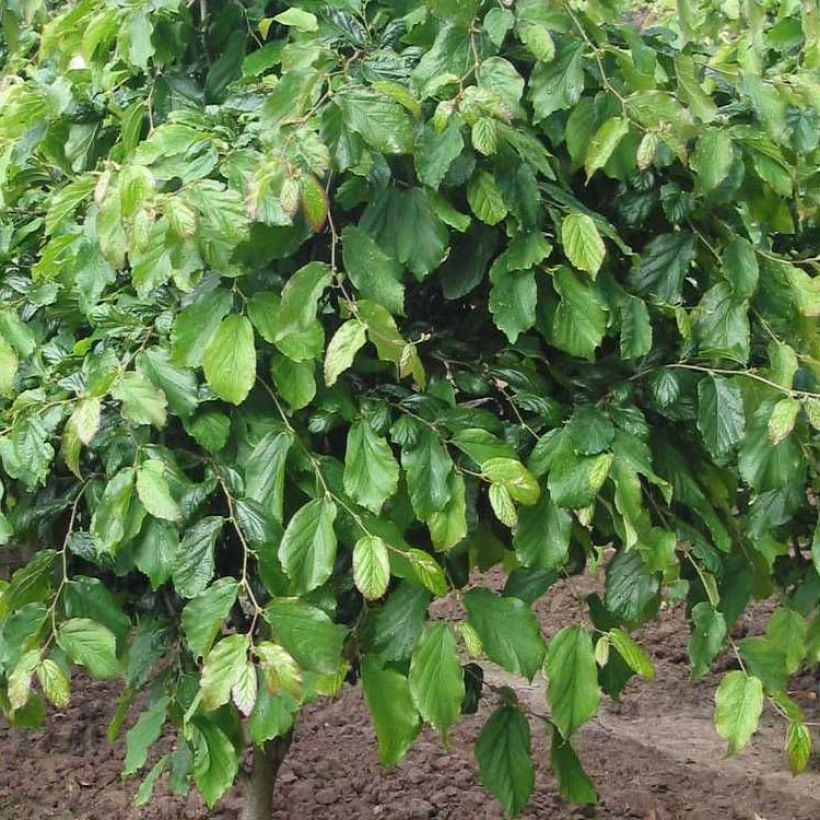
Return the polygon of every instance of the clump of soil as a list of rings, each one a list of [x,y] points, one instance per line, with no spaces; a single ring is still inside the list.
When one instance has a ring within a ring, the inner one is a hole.
[[[549,769],[544,728],[533,724],[534,753],[537,764],[536,791],[524,817],[530,820],[569,820],[593,816],[605,820],[817,820],[820,816],[820,778],[816,760],[810,773],[792,779],[785,766],[782,753],[785,728],[779,716],[767,711],[750,746],[738,758],[724,759],[725,748],[712,727],[713,696],[721,672],[689,683],[686,653],[687,629],[681,608],[665,611],[637,637],[656,662],[655,682],[631,682],[619,704],[603,703],[598,717],[580,732],[575,742],[581,758],[602,798],[596,809],[563,805]],[[451,734],[449,749],[445,751],[435,733],[426,731],[398,769],[384,770],[379,763],[371,726],[358,689],[346,689],[338,699],[315,704],[302,713],[291,751],[280,776],[274,820],[379,820],[421,820],[428,818],[499,820],[504,814],[481,787],[471,747],[493,705],[485,701],[479,714],[465,719]],[[152,803],[140,812],[130,805],[137,781],[120,781],[124,741],[110,747],[104,734],[116,706],[116,687],[76,678],[70,708],[49,717],[44,732],[19,732],[0,726],[0,820],[237,820],[242,803],[239,790],[229,795],[211,813],[194,794],[182,800],[171,795],[161,779]],[[546,636],[579,619],[576,600],[570,589],[558,585],[535,607]],[[816,721],[818,716],[812,677],[795,679],[793,695]],[[515,684],[521,700],[534,712],[546,711],[542,685]],[[768,609],[764,604],[746,615],[740,627],[744,632],[762,632]]]

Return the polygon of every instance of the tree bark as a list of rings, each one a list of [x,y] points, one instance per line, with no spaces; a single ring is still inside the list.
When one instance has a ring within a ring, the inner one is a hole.
[[[271,820],[273,808],[274,791],[278,772],[291,744],[292,730],[284,736],[267,741],[262,747],[254,745],[251,774],[246,784],[241,820]]]

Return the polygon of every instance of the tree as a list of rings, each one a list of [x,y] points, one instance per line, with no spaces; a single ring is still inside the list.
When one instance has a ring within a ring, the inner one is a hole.
[[[653,676],[651,661],[628,634],[668,601],[688,607],[693,675],[701,675],[727,646],[739,659],[716,692],[716,727],[733,753],[749,742],[765,700],[786,719],[788,760],[795,773],[807,765],[811,737],[799,707],[786,694],[789,675],[820,659],[820,531],[817,527],[819,390],[820,22],[813,2],[678,2],[678,22],[638,31],[615,1],[333,0],[270,3],[84,0],[70,5],[43,1],[4,4],[0,109],[0,388],[1,542],[33,553],[0,590],[0,707],[13,725],[31,727],[70,698],[70,669],[126,682],[110,737],[117,737],[133,699],[145,692],[145,709],[127,733],[126,775],[144,771],[152,743],[173,726],[177,749],[151,767],[136,796],[143,803],[164,770],[179,793],[194,784],[211,806],[234,784],[247,741],[256,747],[247,818],[269,818],[275,774],[301,707],[360,678],[385,765],[397,764],[425,723],[446,734],[483,697],[497,704],[475,746],[483,783],[511,815],[523,810],[533,787],[529,720],[512,692],[484,682],[481,660],[526,678],[547,677],[551,763],[565,799],[592,803],[596,795],[571,745],[573,733],[596,713],[602,693],[617,698],[632,675]],[[558,580],[605,564],[605,593],[587,597],[578,623],[545,640],[530,608]],[[732,640],[731,628],[752,598],[780,599],[764,636]],[[429,603],[447,595],[464,603],[464,621],[428,621]],[[508,574],[501,594],[475,573],[498,565]]]

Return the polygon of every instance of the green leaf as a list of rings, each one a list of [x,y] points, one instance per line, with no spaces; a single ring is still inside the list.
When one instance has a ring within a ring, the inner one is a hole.
[[[239,757],[232,741],[215,723],[199,718],[194,725],[197,731],[194,735],[193,772],[194,780],[207,805],[212,808],[227,790],[233,785],[239,766]]]
[[[188,418],[193,414],[199,403],[197,392],[197,379],[191,370],[176,365],[171,361],[169,351],[158,346],[147,350],[138,359],[138,368],[145,373],[153,384],[165,394],[168,404],[172,411],[182,418]]]
[[[569,450],[557,458],[549,475],[548,485],[550,494],[557,507],[578,509],[588,506],[594,502],[609,473],[613,460],[613,455],[608,453],[587,457],[579,457]]]
[[[55,661],[46,658],[38,666],[36,672],[43,693],[48,701],[59,710],[65,708],[70,700],[70,689],[69,682],[62,670]]]
[[[804,619],[796,610],[779,607],[770,617],[766,630],[766,636],[772,643],[786,654],[786,669],[789,674],[794,674],[798,671],[807,651],[806,640],[807,627]]]
[[[713,358],[729,358],[743,365],[748,361],[750,349],[750,331],[747,302],[737,302],[727,284],[720,282],[705,293],[697,309],[698,319],[696,327],[699,350],[703,356]]]
[[[318,18],[313,14],[298,8],[289,8],[284,11],[274,16],[273,20],[285,26],[293,27],[302,32],[309,33],[318,31]]]
[[[728,379],[718,376],[710,376],[698,381],[698,410],[697,425],[710,452],[717,458],[724,456],[737,446],[744,436],[745,424],[742,395],[738,385]]]
[[[518,520],[517,511],[512,497],[507,487],[502,484],[493,483],[490,487],[488,495],[491,507],[497,519],[503,524],[509,528],[515,528]]]
[[[536,59],[545,63],[551,62],[555,56],[555,45],[549,30],[546,26],[536,23],[530,23],[523,25],[520,29],[519,36],[522,43]]]
[[[116,657],[116,640],[114,634],[102,624],[87,618],[72,618],[61,623],[57,633],[57,643],[71,661],[85,667],[91,676],[98,679],[106,679],[116,677],[121,673],[121,666]]]
[[[386,766],[396,765],[401,761],[421,730],[421,720],[411,697],[408,679],[396,669],[385,668],[377,657],[367,654],[362,661],[362,684],[366,703],[373,719],[382,764]]]
[[[13,387],[14,381],[19,365],[19,359],[11,346],[1,334],[0,337],[0,396],[8,397],[12,396],[14,392]]]
[[[387,254],[409,269],[420,281],[440,265],[445,256],[449,240],[449,233],[446,226],[434,210],[430,194],[419,188],[401,189],[389,187],[372,201],[365,211],[359,223],[360,228],[373,236]],[[361,317],[361,302],[359,306]]]
[[[380,304],[392,314],[401,315],[404,311],[404,287],[402,283],[402,269],[399,262],[384,252],[374,240],[359,227],[349,226],[342,231],[341,238],[345,271],[359,293],[364,297]]]
[[[774,400],[768,400],[759,404],[750,423],[740,449],[738,463],[740,474],[744,481],[760,493],[785,487],[804,471],[805,466],[799,446],[793,436],[787,436],[778,443],[773,445],[770,438],[769,424],[775,405]],[[791,407],[787,406],[787,410],[791,413]]]
[[[438,624],[429,627],[417,644],[411,659],[409,678],[410,691],[415,705],[424,720],[438,730],[446,740],[448,729],[458,720],[465,691],[462,670],[457,656],[455,634],[448,624]]]
[[[265,615],[277,640],[293,657],[301,668],[321,674],[335,674],[342,659],[342,647],[347,630],[342,626],[334,623],[324,612],[297,599],[277,598],[267,605]]]
[[[678,82],[680,96],[688,103],[689,107],[696,118],[705,123],[710,123],[715,117],[718,108],[709,95],[705,92],[700,84],[696,75],[698,68],[691,56],[680,54],[675,59],[675,70]]]
[[[796,776],[806,770],[810,761],[812,744],[810,731],[805,724],[791,721],[787,730],[786,741],[786,757],[792,774]]]
[[[586,153],[585,162],[585,168],[588,182],[596,171],[604,167],[607,163],[623,138],[629,133],[629,121],[623,117],[612,117],[600,126],[592,138]]]
[[[572,107],[579,101],[584,86],[582,41],[569,37],[559,50],[554,60],[550,62],[540,62],[532,72],[529,84],[529,93],[535,114],[534,123],[536,124],[546,119],[553,112]]]
[[[385,605],[375,612],[371,626],[369,648],[378,653],[385,661],[402,660],[409,658],[425,625],[427,609],[430,602],[430,594],[426,589],[404,582],[391,592]]]
[[[491,156],[495,154],[498,148],[498,135],[496,121],[489,117],[479,117],[472,126],[471,133],[471,141],[474,149],[484,156]]]
[[[178,505],[171,495],[169,486],[165,478],[165,463],[158,459],[149,459],[141,464],[137,471],[136,478],[136,488],[139,497],[148,512],[154,517],[171,521],[176,521],[180,519],[181,513]]]
[[[229,702],[231,698],[231,691],[246,666],[249,644],[247,636],[235,634],[225,637],[212,648],[204,660],[200,682],[201,705],[207,711],[212,711]]]
[[[449,477],[450,498],[443,510],[433,513],[427,520],[433,545],[437,550],[447,551],[461,543],[468,533],[466,498],[466,488],[464,478],[454,472]]]
[[[491,40],[496,46],[501,47],[506,35],[515,25],[515,16],[509,9],[497,6],[495,6],[488,11],[483,20],[483,26]]]
[[[180,541],[176,526],[170,522],[150,517],[143,525],[136,543],[134,553],[134,560],[138,569],[150,579],[152,589],[157,590],[172,576]]]
[[[548,696],[553,720],[563,736],[567,738],[597,712],[600,699],[597,671],[592,642],[588,633],[580,627],[573,626],[562,629],[553,637],[548,646],[546,666],[549,683]]]
[[[736,299],[741,300],[750,299],[754,294],[757,288],[759,276],[759,267],[756,253],[749,241],[740,237],[735,237],[727,246],[723,255],[723,274],[730,286]]]
[[[324,367],[325,382],[329,386],[335,384],[341,374],[351,367],[357,352],[366,344],[366,326],[357,319],[351,319],[341,325],[329,343],[327,349]]]
[[[735,754],[746,745],[757,728],[763,705],[763,688],[760,680],[740,670],[734,670],[724,676],[715,696],[715,726],[719,735],[728,741],[728,754]]]
[[[648,680],[653,680],[655,675],[654,669],[651,660],[645,652],[626,632],[618,628],[613,628],[608,634],[611,643],[626,663],[628,667],[638,675]]]
[[[506,705],[496,709],[485,724],[476,742],[475,751],[482,783],[499,802],[509,816],[515,816],[521,813],[528,803],[534,789],[535,775],[530,746],[530,728],[526,716],[515,706]]]
[[[703,601],[694,606],[691,613],[692,626],[688,647],[688,651],[692,667],[692,678],[699,678],[708,672],[712,662],[722,648],[727,637],[727,627],[722,613],[714,608],[710,603]]]
[[[193,598],[203,592],[213,577],[215,565],[214,558],[214,547],[222,529],[223,519],[218,516],[209,516],[201,519],[187,529],[179,545],[176,564],[173,571],[173,583],[178,594],[184,598]]]
[[[537,620],[525,603],[514,597],[496,597],[487,589],[475,589],[465,595],[463,601],[468,614],[468,622],[478,634],[488,658],[513,674],[519,674],[531,680],[542,664],[546,649]]]
[[[172,335],[174,356],[175,360],[187,366],[195,366],[201,364],[203,355],[222,320],[230,310],[233,300],[232,295],[229,291],[216,287],[202,295],[179,313],[175,321]]]
[[[67,185],[51,197],[49,207],[45,217],[45,231],[47,235],[54,233],[55,229],[66,219],[71,216],[80,204],[91,195],[97,183],[97,178],[90,173],[79,177]]]
[[[158,428],[164,427],[166,422],[166,414],[167,400],[164,393],[152,385],[150,381],[142,374],[138,372],[128,372],[123,374],[111,390],[111,394],[114,399],[122,403],[122,413],[125,418],[139,425],[152,425]]]
[[[139,808],[146,804],[150,801],[157,782],[165,770],[169,759],[168,754],[160,757],[143,780],[134,797],[134,805]]]
[[[268,433],[258,442],[249,456],[244,470],[245,484],[245,497],[265,505],[271,512],[275,520],[281,523],[283,519],[285,472],[287,458],[294,441],[294,435],[289,431]]]
[[[578,758],[569,741],[563,738],[557,730],[552,730],[551,735],[550,761],[552,769],[559,787],[560,796],[567,802],[594,805],[597,801],[597,795],[592,782],[584,771]]]
[[[231,612],[238,594],[238,585],[233,578],[226,577],[220,579],[186,604],[182,612],[182,625],[190,651],[196,659],[207,655],[223,624]]]
[[[601,294],[592,286],[586,286],[568,267],[562,266],[553,273],[553,284],[560,297],[560,302],[554,312],[551,327],[551,340],[554,346],[571,355],[590,360],[605,336],[607,321],[607,310]]]
[[[734,150],[730,134],[726,129],[710,128],[704,131],[697,144],[690,161],[690,165],[697,176],[698,185],[706,193],[713,191],[725,180],[729,173],[734,159]]]
[[[464,143],[460,129],[457,124],[452,123],[439,133],[429,122],[419,133],[416,139],[414,155],[414,161],[417,177],[422,184],[436,190],[440,187],[450,167],[463,151]]]
[[[102,553],[112,553],[119,547],[128,533],[128,522],[134,499],[134,472],[132,468],[125,468],[119,472],[108,482],[91,521],[91,532],[97,550]]]
[[[235,405],[243,404],[256,380],[256,353],[254,342],[253,328],[249,320],[243,316],[232,315],[225,318],[218,327],[204,354],[203,365],[205,376],[209,386],[218,397]]]
[[[770,443],[776,446],[789,436],[793,430],[801,408],[801,403],[795,399],[787,397],[780,400],[774,405],[768,423],[768,435]]]
[[[537,288],[534,271],[525,270],[510,271],[503,265],[497,264],[492,267],[490,275],[492,286],[489,302],[489,310],[493,315],[495,324],[506,336],[510,343],[515,343],[521,333],[528,331],[535,323],[536,316]]]
[[[564,250],[569,260],[575,267],[585,271],[595,278],[603,262],[606,252],[606,248],[595,223],[589,215],[581,213],[571,213],[564,218],[561,228]]]
[[[482,171],[470,180],[467,190],[468,202],[473,213],[483,222],[489,225],[495,225],[502,221],[507,214],[508,210],[496,181],[492,174]]]
[[[154,701],[146,710],[141,713],[136,723],[128,732],[126,738],[126,756],[123,769],[123,776],[132,775],[141,770],[147,761],[149,750],[159,738],[168,713],[169,697],[163,696]]]
[[[283,353],[288,356],[288,350],[282,348],[282,342],[290,335],[307,331],[315,322],[318,303],[324,291],[331,282],[332,276],[330,269],[325,263],[311,262],[298,270],[289,278],[282,291],[275,329],[271,339]]]
[[[534,476],[516,459],[495,457],[484,461],[481,466],[482,472],[492,483],[504,485],[514,500],[526,506],[535,505],[540,495],[540,487]]]
[[[641,255],[638,266],[631,273],[628,280],[629,286],[640,294],[650,294],[657,303],[676,304],[681,301],[681,293],[684,279],[696,253],[694,240],[691,234],[684,232],[669,234],[660,234],[649,242]]]
[[[658,575],[648,572],[639,553],[635,551],[619,551],[607,567],[605,599],[607,608],[615,615],[628,623],[636,623],[642,620],[648,607],[655,601],[660,585]]]
[[[334,98],[341,111],[344,124],[349,130],[358,134],[376,151],[386,154],[409,154],[413,152],[414,134],[410,118],[404,108],[383,94],[361,87],[351,87],[338,94]]]
[[[422,429],[415,446],[402,448],[401,463],[406,472],[408,488],[413,509],[421,520],[427,521],[432,514],[442,511],[450,499],[451,492],[448,480],[453,467],[451,458],[434,433]]]
[[[296,362],[284,356],[274,353],[271,365],[271,373],[276,390],[293,410],[299,410],[308,406],[316,396],[316,383],[314,375],[315,367],[312,361],[304,361]]]
[[[520,510],[513,540],[516,556],[523,565],[534,569],[551,570],[561,566],[566,560],[569,548],[572,525],[572,518],[569,512],[558,507],[547,490],[542,490],[540,499],[535,506],[527,507]]]
[[[337,506],[330,499],[320,498],[307,503],[291,518],[285,530],[279,549],[279,555],[283,568],[291,581],[292,590],[297,594],[303,594],[312,590],[324,583],[331,575],[336,556],[337,542],[333,526],[337,512]]]
[[[399,480],[399,466],[387,441],[376,433],[367,421],[357,421],[352,425],[348,434],[345,458],[344,481],[345,492],[360,504],[374,513],[378,514],[386,500],[396,493]]]
[[[364,536],[355,543],[352,560],[354,583],[366,600],[373,600],[382,597],[387,590],[390,578],[390,567],[387,544],[378,536]]]

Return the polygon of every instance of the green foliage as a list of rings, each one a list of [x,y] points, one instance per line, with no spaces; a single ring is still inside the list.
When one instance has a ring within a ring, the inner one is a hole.
[[[655,667],[629,633],[669,603],[686,600],[693,678],[706,674],[751,598],[780,597],[765,634],[732,644],[744,667],[725,676],[716,695],[716,728],[735,753],[751,739],[766,698],[785,719],[787,762],[798,773],[809,763],[811,730],[786,692],[790,676],[820,659],[820,525],[817,519],[820,382],[820,25],[812,2],[680,2],[665,24],[637,30],[618,3],[350,0],[262,4],[37,0],[4,4],[0,57],[0,546],[33,546],[33,557],[0,587],[0,710],[17,726],[38,722],[46,700],[60,709],[70,700],[70,665],[150,691],[146,709],[127,733],[126,775],[141,772],[160,733],[175,733],[176,750],[149,770],[136,798],[142,804],[167,766],[179,792],[194,784],[211,806],[234,784],[245,746],[289,733],[300,708],[360,677],[384,764],[398,764],[426,723],[446,735],[484,697],[496,706],[475,745],[482,781],[510,815],[523,811],[533,790],[530,732],[550,733],[550,761],[563,798],[588,804],[597,798],[570,738],[633,674],[652,679]],[[606,545],[605,588],[585,601],[590,616],[545,640],[531,607],[556,579],[598,567]],[[546,680],[548,723],[533,724],[510,690],[491,684],[497,671]],[[482,572],[496,566],[510,575],[503,595],[486,589]],[[434,597],[463,603],[441,610],[427,623]]]

